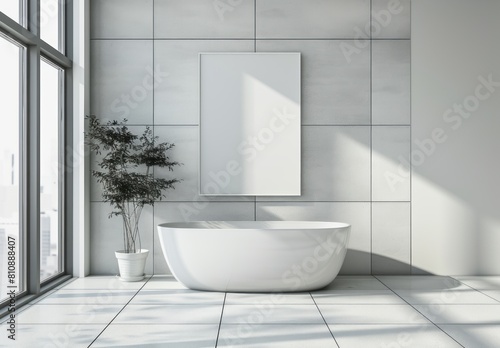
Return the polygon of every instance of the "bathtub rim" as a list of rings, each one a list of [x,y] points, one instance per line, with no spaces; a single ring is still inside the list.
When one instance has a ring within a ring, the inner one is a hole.
[[[266,221],[253,221],[247,220],[241,221],[217,220],[205,221],[201,220],[199,221],[179,222],[181,221],[162,223],[157,225],[158,228],[192,230],[267,230],[333,230],[350,228],[351,224],[342,222],[324,221],[308,221],[302,220],[290,221],[286,220]]]

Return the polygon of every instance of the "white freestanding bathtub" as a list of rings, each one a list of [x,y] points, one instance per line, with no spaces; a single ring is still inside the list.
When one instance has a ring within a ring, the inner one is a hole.
[[[350,224],[331,222],[280,221],[206,221],[202,222],[175,222],[158,225],[159,238],[164,255],[171,271],[177,280],[187,287],[196,290],[239,292],[273,292],[306,291],[321,288],[332,282],[339,272],[345,257],[350,231]]]

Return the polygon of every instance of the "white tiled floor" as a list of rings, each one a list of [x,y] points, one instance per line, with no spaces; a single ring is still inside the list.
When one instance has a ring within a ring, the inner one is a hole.
[[[193,291],[187,289],[170,276],[155,276],[136,283],[123,283],[115,278],[101,276],[74,280],[17,311],[17,341],[8,340],[6,333],[0,336],[0,347],[162,347],[185,348],[218,347],[306,348],[327,347],[432,347],[439,348],[458,347],[477,348],[500,347],[500,277],[380,276],[340,276],[326,288],[315,292],[283,294],[222,293]]]

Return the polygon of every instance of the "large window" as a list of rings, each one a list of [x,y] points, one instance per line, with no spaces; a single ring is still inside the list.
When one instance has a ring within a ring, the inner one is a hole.
[[[67,217],[70,213],[65,208],[71,192],[63,152],[71,138],[65,132],[67,121],[71,117],[66,106],[71,105],[70,94],[66,89],[65,80],[71,77],[71,53],[64,44],[66,22],[72,22],[66,16],[65,0],[0,0],[0,116],[2,123],[0,130],[0,316],[8,308],[8,292],[15,288],[17,305],[39,295],[65,279],[68,266],[65,262],[71,257],[67,227]]]
[[[53,47],[62,51],[64,48],[63,42],[64,36],[64,32],[62,29],[64,22],[64,18],[62,15],[64,11],[64,1],[60,0],[41,0],[40,5],[40,30],[42,39]]]
[[[22,24],[24,23],[24,8],[25,8],[23,0],[0,0],[0,11],[2,12],[9,17],[19,23]]]
[[[23,291],[22,271],[23,247],[19,247],[24,244],[21,208],[21,171],[22,155],[23,85],[24,50],[22,46],[0,35],[0,48],[2,65],[0,63],[0,116],[2,123],[0,130],[0,282],[1,286],[0,293],[0,301],[6,298],[9,290],[13,289],[17,292]]]
[[[63,128],[63,105],[62,101],[63,83],[63,71],[42,58],[40,66],[40,97],[40,206],[40,227],[41,231],[40,240],[40,277],[42,281],[62,271],[61,234],[62,221],[61,210],[61,193],[62,185],[61,180],[64,175],[62,163],[60,141]]]

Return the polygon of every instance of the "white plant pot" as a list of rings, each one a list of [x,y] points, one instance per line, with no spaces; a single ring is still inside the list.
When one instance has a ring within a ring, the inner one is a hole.
[[[141,249],[140,252],[134,253],[127,253],[123,250],[116,251],[115,255],[118,261],[120,276],[120,280],[129,282],[138,281],[144,279],[144,272],[146,260],[150,250],[145,249]]]

